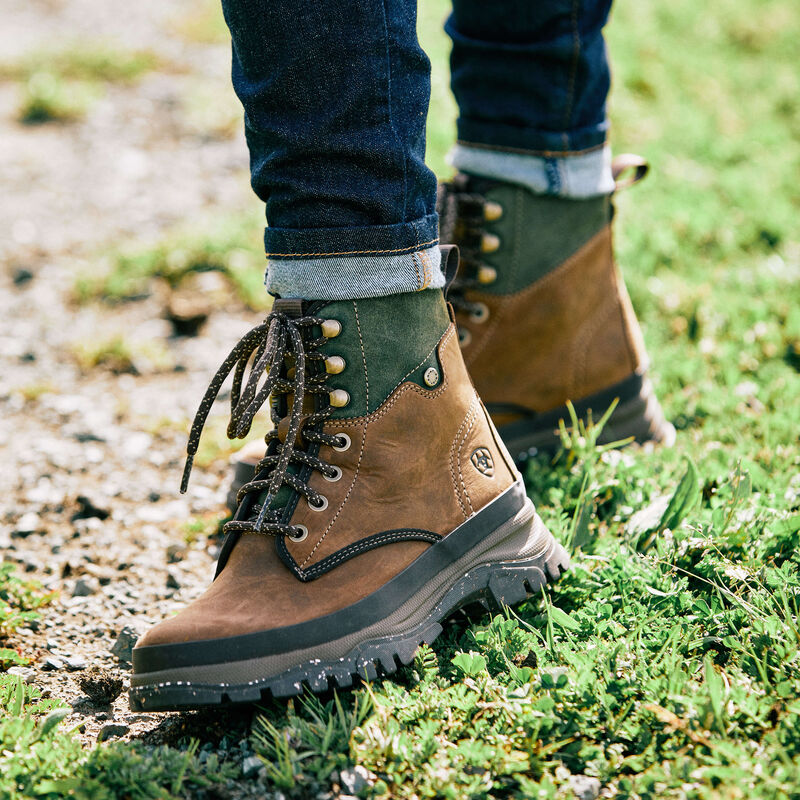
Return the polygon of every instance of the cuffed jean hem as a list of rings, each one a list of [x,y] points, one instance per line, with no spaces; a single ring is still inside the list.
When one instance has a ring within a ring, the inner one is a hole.
[[[315,228],[293,229],[270,227],[265,228],[264,239],[267,259],[313,259],[334,257],[367,256],[388,256],[409,253],[429,247],[438,242],[438,216],[433,213],[414,221],[390,225],[374,225],[333,228]]]
[[[551,131],[514,126],[498,122],[459,118],[457,122],[458,141],[466,145],[509,151],[545,157],[572,157],[576,154],[600,148],[606,143],[609,127],[607,120],[595,125],[568,131]]]
[[[282,297],[298,297],[309,300],[334,300],[359,299],[415,292],[431,288],[444,288],[445,278],[441,268],[441,255],[438,245],[423,249],[400,254],[378,255],[361,254],[315,258],[269,259],[265,284],[270,294]]]
[[[577,199],[583,199],[609,194],[615,189],[611,168],[611,150],[607,145],[591,151],[563,157],[544,157],[471,146],[459,143],[449,153],[448,160],[458,171],[481,177],[504,181],[524,186],[538,194]]]

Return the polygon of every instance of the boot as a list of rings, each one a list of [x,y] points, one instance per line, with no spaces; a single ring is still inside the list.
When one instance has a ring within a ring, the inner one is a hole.
[[[251,480],[240,489],[238,509],[227,530],[215,578],[207,592],[176,616],[160,623],[143,636],[132,653],[131,708],[150,711],[262,699],[351,685],[354,675],[369,679],[410,662],[419,643],[435,640],[447,615],[469,601],[484,598],[507,604],[521,602],[568,566],[568,556],[543,525],[465,370],[455,325],[438,289],[411,294],[355,301],[315,302],[278,299],[266,322],[247,334],[220,368],[203,400],[191,433],[186,478],[206,415],[227,374],[235,369],[229,435],[243,437],[270,392],[273,429],[266,435],[267,449]],[[252,355],[249,378],[243,378]]]
[[[641,332],[623,281],[613,257],[611,227],[613,208],[610,196],[579,200],[536,195],[525,187],[458,174],[453,181],[440,187],[439,208],[443,241],[460,246],[462,261],[449,298],[455,307],[461,347],[466,366],[503,439],[515,459],[558,448],[558,421],[570,419],[566,403],[571,400],[580,418],[598,420],[616,398],[619,402],[599,440],[606,442],[632,437],[637,441],[674,442],[675,431],[665,420],[646,373],[647,361]],[[633,167],[638,181],[647,170],[639,157],[627,156],[615,163],[615,173]]]

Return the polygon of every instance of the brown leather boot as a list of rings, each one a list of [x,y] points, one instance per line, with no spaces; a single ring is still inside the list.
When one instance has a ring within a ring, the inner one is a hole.
[[[611,227],[613,208],[610,197],[575,200],[536,195],[522,186],[461,175],[439,189],[442,240],[459,246],[462,259],[456,281],[449,296],[455,307],[462,351],[470,374],[510,452],[518,459],[558,447],[558,421],[570,419],[565,403],[570,399],[580,417],[599,419],[616,397],[619,402],[600,439],[607,442],[633,437],[638,441],[674,442],[674,428],[666,421],[646,375],[647,359],[640,330],[623,281],[613,257]],[[626,156],[615,162],[615,173],[629,167],[637,169],[636,181],[647,169],[639,158]]]
[[[353,676],[375,677],[379,668],[389,674],[412,659],[418,644],[435,640],[446,617],[466,602],[484,597],[508,604],[520,602],[567,566],[569,556],[544,527],[465,370],[456,329],[439,290],[391,297],[330,303],[278,300],[266,322],[243,338],[215,376],[193,426],[189,452],[195,452],[202,424],[226,375],[235,368],[230,436],[246,436],[254,415],[271,392],[274,428],[267,436],[267,454],[239,495],[240,505],[228,531],[211,588],[178,615],[155,626],[137,644],[133,654],[131,706],[139,710],[162,710],[261,699],[352,684]],[[243,392],[242,377],[252,355],[252,367]]]

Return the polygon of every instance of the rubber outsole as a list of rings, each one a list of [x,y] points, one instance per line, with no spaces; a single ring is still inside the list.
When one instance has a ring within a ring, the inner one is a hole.
[[[333,641],[319,650],[334,652],[345,640],[348,648],[338,657],[313,657],[311,650],[297,651],[297,663],[274,674],[263,674],[265,658],[132,675],[130,695],[131,708],[140,711],[182,710],[203,706],[260,702],[299,694],[307,689],[314,692],[350,687],[356,679],[372,680],[380,674],[391,675],[401,666],[411,663],[419,644],[434,642],[442,630],[442,623],[461,607],[476,601],[489,601],[500,605],[513,606],[538,593],[547,582],[556,580],[569,565],[569,554],[554,540],[528,501],[523,511],[491,533],[500,540],[495,546],[472,549],[445,573],[440,584],[407,598],[391,618],[371,627],[381,631],[383,635],[376,635],[368,628],[362,638]],[[520,549],[525,558],[507,559],[509,549]],[[505,560],[492,560],[494,553],[503,553]]]
[[[597,421],[616,398],[620,401],[601,432],[598,442],[604,444],[631,438],[638,443],[653,442],[672,447],[675,441],[676,433],[674,426],[666,420],[649,378],[644,375],[635,374],[619,384],[575,403],[574,408],[579,419],[586,421],[591,410],[593,420]],[[551,455],[557,451],[561,443],[558,426],[561,419],[568,423],[571,417],[566,405],[526,420],[521,420],[498,428],[498,432],[512,455],[519,464],[540,453]]]

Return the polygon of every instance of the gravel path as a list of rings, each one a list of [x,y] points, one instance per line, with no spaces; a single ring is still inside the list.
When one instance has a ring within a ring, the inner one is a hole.
[[[213,122],[205,129],[186,110],[185,98],[199,91],[218,100],[221,117],[236,103],[228,82],[229,46],[191,42],[176,33],[176,21],[191,15],[199,4],[181,0],[110,4],[95,0],[6,0],[0,34],[3,62],[68,43],[102,41],[156,52],[168,67],[147,74],[135,85],[109,85],[82,120],[66,124],[22,125],[15,120],[20,86],[14,81],[0,82],[0,395],[0,547],[4,560],[17,561],[25,572],[59,594],[36,629],[20,631],[16,641],[36,659],[25,678],[74,705],[68,726],[80,725],[85,742],[108,736],[171,742],[188,732],[215,746],[233,746],[246,735],[248,716],[148,715],[130,713],[124,691],[109,705],[101,695],[127,688],[127,660],[135,632],[168,615],[202,591],[212,576],[217,543],[203,535],[187,543],[185,522],[190,518],[214,521],[224,515],[226,459],[195,471],[187,496],[177,494],[188,423],[212,373],[227,351],[259,317],[234,301],[214,312],[196,337],[179,339],[164,314],[164,297],[157,295],[125,304],[76,306],[70,297],[76,274],[91,271],[100,251],[125,240],[150,241],[176,223],[220,212],[251,213],[258,202],[249,191],[245,142],[236,125],[220,132]],[[135,374],[117,374],[104,367],[82,368],[74,355],[81,346],[118,333],[141,353],[154,348],[163,356],[134,362]]]

